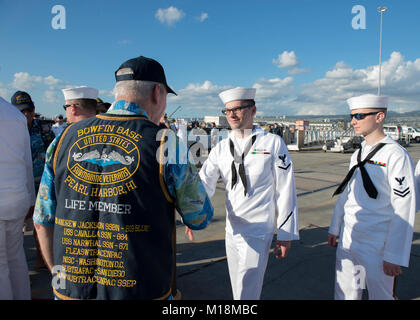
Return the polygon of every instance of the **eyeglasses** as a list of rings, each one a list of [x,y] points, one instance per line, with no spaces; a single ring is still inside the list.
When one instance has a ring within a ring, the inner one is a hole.
[[[67,104],[63,105],[64,110],[66,110],[68,107],[73,106],[79,106],[79,104],[75,103],[73,104]]]
[[[242,111],[242,110],[246,108],[252,107],[255,105],[253,104],[249,104],[251,105],[240,106],[230,109],[225,109],[221,111],[224,115],[227,115],[231,113],[235,114],[235,115]]]
[[[352,120],[354,118],[357,120],[362,120],[367,117],[366,116],[378,114],[381,111],[376,112],[364,113],[360,113],[350,114],[350,119]]]

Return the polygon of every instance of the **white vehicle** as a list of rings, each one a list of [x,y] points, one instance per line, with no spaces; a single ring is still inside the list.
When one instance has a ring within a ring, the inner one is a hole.
[[[364,139],[360,136],[345,136],[340,138],[339,138],[333,142],[334,141],[330,141],[330,142],[323,145],[322,150],[325,152],[329,151],[334,152],[339,152],[344,153],[349,150],[352,151],[361,147],[361,144]]]
[[[416,141],[418,143],[420,143],[420,130],[414,127],[403,126],[402,128],[403,130],[403,135],[406,136],[407,134],[411,142],[413,140]]]
[[[398,125],[385,125],[383,126],[384,130],[384,133],[392,138],[397,141],[401,141],[403,137],[402,127]]]

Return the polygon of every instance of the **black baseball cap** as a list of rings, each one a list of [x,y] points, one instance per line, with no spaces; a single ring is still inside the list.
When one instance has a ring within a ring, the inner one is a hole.
[[[160,63],[153,59],[142,56],[128,60],[121,65],[115,73],[116,81],[134,80],[151,81],[161,83],[165,85],[168,93],[171,93],[177,95],[167,84],[165,75],[163,67]],[[116,76],[118,71],[124,68],[129,68],[134,72],[128,74],[120,75]]]
[[[11,98],[11,103],[21,111],[25,110],[26,109],[31,109],[31,110],[35,109],[35,106],[29,94],[25,92],[21,91],[18,91],[14,93],[14,94]]]

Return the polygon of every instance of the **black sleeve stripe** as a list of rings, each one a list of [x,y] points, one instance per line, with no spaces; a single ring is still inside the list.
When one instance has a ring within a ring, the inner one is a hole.
[[[409,194],[410,192],[409,188],[406,189],[402,191],[396,190],[398,189],[392,189],[394,190],[394,194],[398,196],[403,197],[403,198]]]
[[[293,214],[293,210],[288,216],[286,219],[281,225],[278,229],[282,228],[286,223],[292,215]]]

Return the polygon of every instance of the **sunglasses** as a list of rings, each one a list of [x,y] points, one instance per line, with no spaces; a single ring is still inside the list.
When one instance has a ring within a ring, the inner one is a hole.
[[[374,115],[379,113],[380,111],[376,112],[364,113],[360,113],[350,114],[350,119],[352,120],[354,118],[357,120],[361,120],[365,118],[370,115]]]
[[[73,106],[78,106],[80,105],[76,103],[74,104],[67,104],[63,105],[63,109],[66,110],[68,107]]]
[[[224,115],[226,115],[232,113],[236,115],[237,114],[242,110],[246,108],[252,107],[255,105],[253,104],[249,104],[251,105],[240,106],[230,109],[225,109],[221,111]]]

